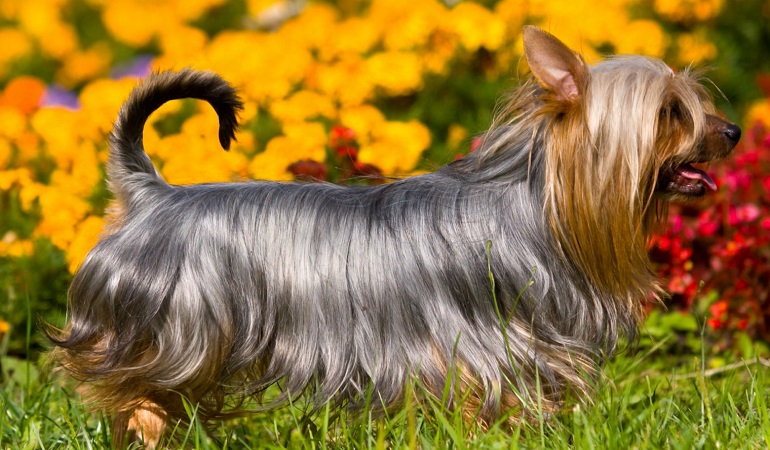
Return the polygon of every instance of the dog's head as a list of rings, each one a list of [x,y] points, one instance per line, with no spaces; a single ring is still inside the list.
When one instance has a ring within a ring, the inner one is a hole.
[[[711,97],[694,73],[688,70],[677,73],[660,60],[643,56],[614,56],[592,66],[552,35],[535,27],[527,26],[523,32],[525,55],[534,80],[525,85],[511,110],[519,111],[519,130],[530,127],[532,135],[541,136],[537,151],[544,152],[544,192],[546,216],[567,258],[589,273],[594,283],[611,292],[627,292],[635,286],[648,286],[653,272],[646,254],[646,243],[651,230],[660,222],[661,202],[690,200],[716,188],[716,183],[699,165],[727,157],[740,139],[740,128],[718,117]]]
[[[655,198],[680,201],[703,196],[707,191],[716,189],[716,183],[699,165],[727,157],[742,135],[739,127],[717,116],[712,100],[695,75],[688,70],[677,74],[660,60],[641,56],[620,56],[612,57],[591,67],[578,55],[553,36],[535,27],[529,26],[524,28],[524,46],[530,69],[543,91],[540,109],[555,115],[552,123],[561,135],[560,148],[551,148],[551,160],[558,166],[570,160],[566,152],[581,156],[582,173],[592,177],[596,186],[607,192],[630,189],[627,200]],[[588,148],[577,150],[563,144],[569,139],[584,144]],[[576,167],[562,167],[573,171]]]

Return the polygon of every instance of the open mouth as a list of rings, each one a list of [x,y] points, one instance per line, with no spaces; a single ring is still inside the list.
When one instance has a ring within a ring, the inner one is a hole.
[[[663,193],[676,194],[691,197],[700,197],[706,194],[708,190],[717,191],[717,186],[715,182],[702,167],[697,167],[695,162],[676,165],[672,168],[662,170],[659,175],[658,182],[656,190]]]

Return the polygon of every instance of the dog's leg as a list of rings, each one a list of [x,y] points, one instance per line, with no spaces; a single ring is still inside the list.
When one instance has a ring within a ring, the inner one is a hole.
[[[166,427],[168,416],[165,410],[156,403],[149,400],[146,400],[134,409],[117,413],[114,418],[113,423],[113,441],[116,448],[124,448],[133,442],[137,442],[147,449],[153,449],[157,448]]]

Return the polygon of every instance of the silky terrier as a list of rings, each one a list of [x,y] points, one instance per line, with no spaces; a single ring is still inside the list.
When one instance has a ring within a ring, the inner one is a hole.
[[[402,403],[411,382],[418,383],[421,392],[482,423],[526,415],[533,404],[554,412],[569,398],[587,399],[603,361],[616,351],[621,338],[634,339],[646,302],[664,295],[647,253],[651,232],[663,222],[667,202],[699,198],[717,186],[701,165],[728,156],[741,136],[740,128],[718,117],[710,95],[691,71],[675,72],[657,58],[618,55],[592,66],[549,33],[528,25],[523,31],[525,57],[533,76],[508,97],[476,151],[433,172],[374,186],[344,186],[322,183],[241,182],[175,186],[163,181],[143,149],[142,132],[149,115],[168,100],[193,97],[210,103],[219,116],[219,140],[226,150],[234,136],[241,103],[234,88],[215,74],[190,70],[154,74],[134,89],[122,109],[112,132],[107,174],[115,202],[111,223],[76,273],[69,292],[70,320],[65,330],[49,332],[60,364],[84,385],[86,399],[112,416],[115,443],[123,446],[132,433],[150,447],[164,441],[164,427],[188,420],[185,403],[195,404],[203,421],[227,417],[251,399],[271,407],[301,395],[312,405],[388,408]],[[276,383],[281,393],[268,402],[260,394]]]

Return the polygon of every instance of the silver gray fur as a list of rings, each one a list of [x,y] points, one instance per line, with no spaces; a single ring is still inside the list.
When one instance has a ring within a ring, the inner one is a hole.
[[[457,364],[466,378],[477,382],[481,419],[494,419],[504,413],[501,391],[518,393],[525,405],[539,383],[542,396],[557,403],[563,400],[564,390],[615,349],[619,335],[634,337],[635,314],[593,288],[558,252],[543,215],[544,163],[536,130],[514,136],[505,127],[491,133],[480,150],[435,172],[376,186],[255,182],[171,186],[160,178],[142,147],[142,129],[149,114],[166,101],[187,96],[210,101],[220,116],[220,140],[226,149],[234,133],[239,102],[234,90],[215,74],[189,71],[154,74],[131,94],[114,127],[108,172],[110,187],[122,207],[122,220],[96,244],[75,276],[70,292],[71,325],[66,336],[55,340],[72,361],[92,359],[75,371],[76,377],[119,392],[135,392],[137,400],[149,399],[164,407],[169,389],[204,405],[207,416],[214,417],[228,404],[221,399],[256,394],[277,381],[292,396],[305,392],[316,404],[360,405],[369,388],[376,404],[392,405],[403,398],[406,383],[414,376],[440,394],[447,382],[461,384],[452,366]],[[494,142],[502,134],[506,142]]]

